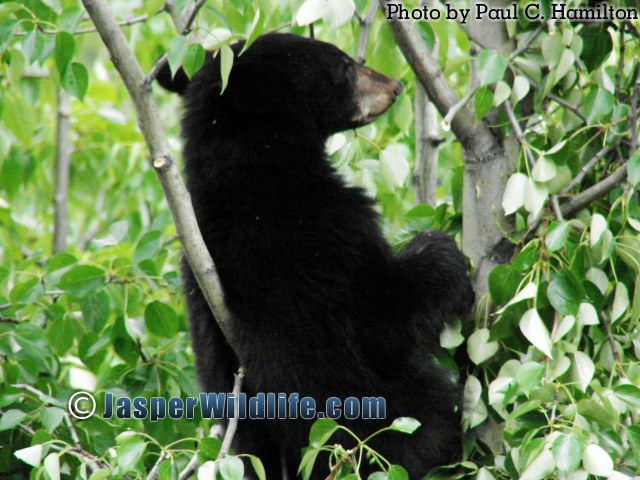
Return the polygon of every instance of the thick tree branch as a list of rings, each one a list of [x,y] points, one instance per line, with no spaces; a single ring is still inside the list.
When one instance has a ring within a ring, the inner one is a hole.
[[[431,100],[443,116],[460,100],[456,94],[446,81],[436,59],[432,56],[423,42],[415,26],[410,21],[399,21],[393,18],[388,18],[388,3],[399,3],[388,0],[380,0],[380,4],[398,45]],[[451,129],[467,151],[466,161],[472,162],[481,162],[486,161],[483,156],[499,146],[497,140],[489,128],[482,122],[476,124],[473,115],[465,108],[461,108],[453,118],[451,122]]]
[[[57,118],[55,172],[54,213],[53,253],[63,252],[66,248],[66,239],[68,228],[68,218],[67,205],[69,186],[69,176],[71,151],[70,136],[70,101],[69,94],[59,88],[58,93]]]
[[[217,322],[231,346],[235,350],[230,327],[231,318],[224,302],[223,290],[213,261],[200,232],[190,198],[170,151],[162,122],[150,86],[145,83],[145,76],[113,14],[104,0],[83,0],[84,5],[108,50],[115,66],[123,80],[132,99],[138,116],[138,123],[150,154],[152,162],[165,193],[184,252],[202,291],[214,315]]]
[[[587,189],[577,194],[562,206],[561,210],[563,215],[570,216],[593,201],[605,195],[624,181],[627,176],[627,164],[625,163],[616,169],[611,175]]]

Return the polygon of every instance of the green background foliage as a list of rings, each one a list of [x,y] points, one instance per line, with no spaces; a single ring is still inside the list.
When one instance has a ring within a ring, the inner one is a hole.
[[[70,424],[65,402],[76,389],[95,393],[100,413],[105,392],[127,397],[192,396],[198,393],[177,266],[181,252],[162,191],[151,168],[130,100],[79,0],[0,1],[0,446],[0,476],[10,478],[143,478],[156,466],[159,478],[176,478],[196,451],[200,464],[217,458],[221,440],[210,436],[211,420],[105,420],[97,416]],[[526,48],[511,57],[475,46],[458,23],[442,20],[417,25],[447,78],[461,99],[477,84],[473,97],[475,121],[487,121],[505,138],[514,136],[514,128],[502,107],[509,101],[524,133],[501,205],[514,223],[505,236],[514,249],[512,261],[495,268],[488,277],[489,295],[479,299],[475,321],[448,326],[440,340],[447,351],[440,360],[458,373],[452,357],[457,348],[471,359],[465,369],[465,457],[459,464],[432,472],[432,478],[524,479],[605,477],[622,480],[640,472],[640,281],[640,234],[638,122],[640,22],[568,23],[539,24],[523,20],[507,22],[508,35]],[[406,90],[389,112],[371,125],[332,137],[327,146],[332,163],[345,178],[375,196],[387,236],[398,248],[417,231],[427,228],[447,230],[459,239],[463,212],[461,146],[444,123],[440,129],[437,205],[415,205],[411,177],[415,154],[413,101],[416,81],[380,12],[371,25],[365,57],[368,66],[401,80]],[[308,35],[311,22],[316,36],[355,56],[361,25],[370,3],[363,0],[207,1],[188,36],[179,36],[162,0],[138,1],[113,0],[111,4],[142,67],[147,73],[165,51],[173,71],[181,65],[191,75],[201,66],[205,49],[219,49],[225,79],[233,67],[229,43],[275,29]],[[71,154],[66,251],[53,254],[57,98],[61,91],[71,95]],[[559,217],[550,206],[554,200],[570,201],[623,167],[628,178],[575,213]],[[313,464],[313,449],[332,448],[336,464],[357,444],[331,448],[328,434],[339,427],[327,421],[315,424],[302,471],[328,468]],[[174,152],[179,152],[179,100],[158,91],[158,99]],[[220,463],[220,476],[241,479],[244,465],[231,455]],[[382,463],[379,478],[407,478],[403,468]],[[182,14],[192,6],[190,0],[175,0],[175,8]],[[346,461],[336,476],[357,478]],[[415,426],[400,422],[390,427],[409,434]],[[583,171],[581,182],[569,182]],[[607,154],[592,160],[606,146]]]

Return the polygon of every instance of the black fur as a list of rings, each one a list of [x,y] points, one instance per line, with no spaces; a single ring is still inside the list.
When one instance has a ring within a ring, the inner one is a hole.
[[[185,104],[183,123],[185,171],[200,228],[218,269],[235,328],[233,341],[239,350],[238,361],[217,326],[188,266],[183,271],[199,377],[206,391],[230,392],[234,373],[241,362],[246,368],[244,392],[294,392],[315,397],[321,406],[328,396],[381,396],[387,398],[387,420],[344,422],[362,438],[401,416],[416,417],[423,425],[412,436],[393,432],[380,436],[372,445],[392,462],[406,466],[412,478],[420,478],[432,467],[453,461],[461,455],[460,391],[445,372],[429,363],[428,354],[436,344],[445,319],[468,312],[473,295],[466,273],[464,258],[448,235],[434,231],[417,235],[399,255],[394,254],[382,234],[371,202],[360,189],[343,184],[326,157],[323,145],[330,134],[352,127],[357,99],[354,76],[355,62],[332,45],[281,33],[262,36],[235,61],[227,90],[220,96],[219,60],[208,53],[206,63],[189,84],[181,75],[174,85],[166,69],[159,78],[165,88],[183,93]],[[311,421],[245,421],[240,423],[234,446],[237,452],[257,454],[264,462],[269,479],[281,477],[281,458],[285,459],[290,479],[295,477]],[[344,447],[353,447],[353,441],[344,436]],[[234,45],[236,56],[242,46]]]

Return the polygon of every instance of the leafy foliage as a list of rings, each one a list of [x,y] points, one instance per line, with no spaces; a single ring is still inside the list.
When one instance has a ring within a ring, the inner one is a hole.
[[[222,478],[242,478],[246,466],[233,455],[215,463],[222,442],[209,434],[213,422],[197,418],[189,421],[107,420],[98,416],[71,422],[65,403],[76,389],[94,392],[100,413],[106,392],[125,397],[193,396],[198,392],[177,271],[180,250],[161,190],[144,159],[144,147],[125,91],[78,0],[0,2],[0,444],[0,476],[46,475],[50,478],[141,478],[153,471],[162,479],[176,477],[196,452],[203,478],[217,469]],[[459,372],[451,358],[456,348],[467,351],[470,361],[465,384],[465,453],[460,464],[431,472],[431,478],[523,479],[606,477],[625,480],[640,471],[640,281],[640,238],[638,114],[640,44],[637,22],[535,24],[524,19],[507,24],[509,35],[522,49],[513,57],[485,49],[469,57],[470,40],[459,25],[445,20],[418,24],[421,36],[434,52],[446,77],[461,98],[469,94],[471,82],[480,87],[472,94],[476,121],[489,121],[504,138],[514,137],[515,127],[504,111],[508,104],[521,124],[520,153],[504,194],[502,208],[513,220],[513,229],[505,233],[515,248],[511,262],[494,268],[488,279],[489,294],[480,300],[475,323],[448,326],[440,341],[448,350],[439,361]],[[401,79],[406,91],[389,113],[371,125],[334,136],[326,147],[339,173],[377,198],[387,234],[399,246],[419,229],[437,228],[459,235],[462,218],[462,150],[444,124],[440,130],[437,205],[414,205],[409,172],[414,164],[414,78],[380,13],[372,22],[366,53],[367,65]],[[365,17],[368,1],[309,0],[209,1],[188,36],[179,36],[161,1],[133,2],[110,1],[144,70],[149,71],[164,52],[174,72],[181,65],[190,76],[202,65],[205,47],[220,52],[225,86],[234,62],[228,44],[243,37],[249,45],[260,33],[284,26],[302,35],[313,22],[316,36],[354,54],[361,30],[353,12]],[[72,94],[67,252],[51,253],[56,151],[55,115],[59,90]],[[342,427],[323,419],[313,426],[300,473],[309,476],[319,450],[332,451],[336,477],[354,478],[353,449],[367,453],[366,441],[355,439],[353,445],[329,446],[330,435]],[[166,128],[177,139],[176,100],[159,94]],[[405,479],[406,471],[368,452],[381,471],[373,478]],[[612,177],[623,168],[622,180],[574,209],[569,207]],[[418,426],[403,418],[388,428],[409,434]],[[178,14],[189,11],[192,1],[174,0]],[[249,461],[260,479],[265,475],[258,458]]]

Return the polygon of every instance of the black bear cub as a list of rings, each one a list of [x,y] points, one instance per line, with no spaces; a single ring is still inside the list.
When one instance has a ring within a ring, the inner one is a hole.
[[[445,320],[468,313],[473,297],[463,256],[448,235],[438,232],[421,232],[397,255],[384,238],[371,200],[358,188],[344,184],[325,155],[325,142],[331,134],[369,123],[388,109],[402,89],[397,81],[361,66],[331,44],[287,34],[261,35],[241,56],[242,42],[233,46],[235,58],[227,87],[221,95],[220,60],[209,51],[203,66],[189,82],[182,70],[172,79],[168,67],[157,77],[162,86],[184,96],[183,128],[185,174],[200,228],[216,264],[233,321],[233,342],[240,358],[235,356],[213,318],[188,266],[183,273],[199,379],[205,391],[230,392],[235,372],[241,363],[247,370],[242,388],[249,398],[259,392],[282,392],[314,397],[321,411],[327,397],[385,397],[387,420],[339,420],[363,439],[398,417],[415,417],[422,425],[412,436],[392,431],[376,437],[370,445],[392,463],[405,466],[413,479],[422,477],[433,467],[454,461],[461,455],[460,391],[447,373],[429,362]],[[282,477],[284,467],[289,478],[295,478],[312,421],[297,420],[241,420],[234,442],[236,452],[258,455],[264,463],[268,478]],[[337,437],[331,441],[353,449],[354,441],[349,437]],[[318,477],[326,477],[325,461],[316,466]]]

